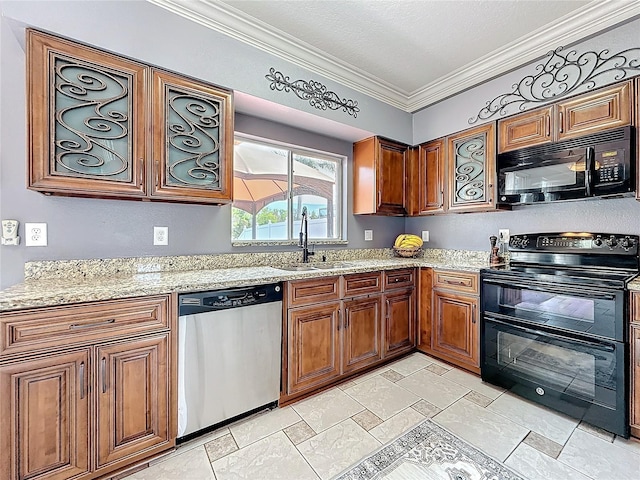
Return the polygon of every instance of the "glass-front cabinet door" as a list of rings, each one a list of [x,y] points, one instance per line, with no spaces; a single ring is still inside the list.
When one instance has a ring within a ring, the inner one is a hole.
[[[227,203],[232,199],[233,162],[233,139],[233,121],[232,92],[166,72],[153,69],[153,137],[152,198],[175,199],[206,203]]]
[[[447,137],[448,146],[449,198],[447,210],[461,212],[490,210],[495,208],[495,123],[485,125]]]
[[[147,195],[144,175],[146,108],[145,96],[147,67],[124,58],[38,32],[28,30],[29,157],[29,188],[43,192],[70,195],[113,197],[141,197]]]

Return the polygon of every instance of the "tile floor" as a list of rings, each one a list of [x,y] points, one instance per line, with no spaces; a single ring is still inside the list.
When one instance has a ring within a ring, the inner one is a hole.
[[[244,479],[267,480],[306,480],[329,479],[428,417],[465,440],[532,480],[640,480],[640,441],[623,439],[514,396],[496,387],[483,383],[480,378],[419,353],[415,353],[373,372],[287,407],[259,414],[184,444],[174,452],[154,462],[146,469],[129,476],[126,480],[237,480]]]

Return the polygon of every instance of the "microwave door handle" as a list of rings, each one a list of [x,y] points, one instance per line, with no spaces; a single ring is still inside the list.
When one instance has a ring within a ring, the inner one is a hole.
[[[593,178],[592,172],[593,168],[593,162],[595,154],[595,151],[593,147],[587,147],[586,151],[585,170],[585,192],[587,197],[592,196]]]

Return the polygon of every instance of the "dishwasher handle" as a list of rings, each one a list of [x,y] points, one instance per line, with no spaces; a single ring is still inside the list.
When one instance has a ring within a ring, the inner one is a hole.
[[[179,295],[179,315],[181,316],[229,309],[274,302],[282,301],[283,297],[283,291],[281,283],[271,284],[203,292],[197,292]]]

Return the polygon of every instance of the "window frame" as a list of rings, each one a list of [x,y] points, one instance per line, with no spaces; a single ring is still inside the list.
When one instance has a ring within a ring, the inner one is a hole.
[[[260,145],[288,151],[287,160],[287,239],[255,239],[243,240],[233,239],[233,208],[239,208],[234,206],[234,201],[231,202],[230,229],[231,245],[235,247],[244,246],[275,246],[279,245],[290,246],[297,246],[299,242],[298,235],[294,230],[294,223],[293,208],[294,196],[292,188],[294,174],[293,169],[296,155],[316,158],[320,160],[336,162],[336,177],[335,184],[338,190],[334,200],[339,201],[339,207],[334,210],[339,217],[335,222],[335,226],[338,231],[334,238],[315,238],[309,237],[308,244],[321,245],[344,245],[348,244],[346,222],[347,208],[346,181],[348,156],[278,141],[235,131],[234,138],[234,144],[237,140],[255,143]]]

